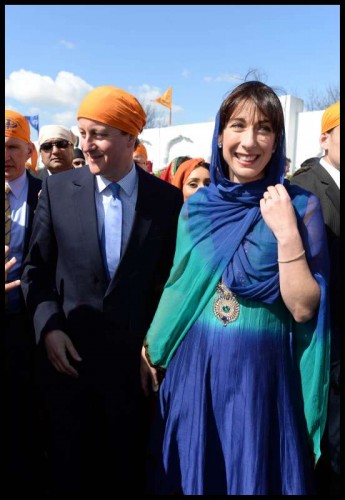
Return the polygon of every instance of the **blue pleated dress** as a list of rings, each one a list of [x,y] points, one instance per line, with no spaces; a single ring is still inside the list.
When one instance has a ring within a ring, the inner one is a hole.
[[[214,313],[213,308],[216,291],[198,319],[191,328],[176,351],[167,368],[165,376],[160,388],[150,447],[149,475],[151,491],[155,494],[215,495],[294,495],[314,494],[312,456],[302,404],[303,399],[300,378],[293,352],[293,337],[289,328],[289,313],[280,298],[270,306],[236,297],[240,307],[238,319],[224,326]]]

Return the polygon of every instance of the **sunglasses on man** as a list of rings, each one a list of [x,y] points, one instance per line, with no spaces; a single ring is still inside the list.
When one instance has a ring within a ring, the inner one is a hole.
[[[66,140],[59,140],[50,142],[43,143],[40,147],[40,151],[48,152],[52,150],[53,148],[53,146],[55,146],[59,149],[66,149],[69,145],[73,145],[72,143]]]

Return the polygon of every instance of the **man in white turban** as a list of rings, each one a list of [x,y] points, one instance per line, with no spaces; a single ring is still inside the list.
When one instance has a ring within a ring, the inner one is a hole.
[[[38,170],[38,177],[43,178],[47,175],[59,173],[73,168],[74,148],[78,140],[77,136],[69,129],[63,126],[57,125],[46,125],[41,128],[38,141],[41,158],[44,168]]]

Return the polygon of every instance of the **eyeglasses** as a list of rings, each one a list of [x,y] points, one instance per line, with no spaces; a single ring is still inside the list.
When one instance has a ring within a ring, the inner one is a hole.
[[[65,149],[70,145],[72,145],[72,143],[66,140],[60,140],[56,141],[48,142],[42,144],[40,147],[40,151],[48,152],[52,150],[53,148],[53,146],[55,146],[60,149]]]

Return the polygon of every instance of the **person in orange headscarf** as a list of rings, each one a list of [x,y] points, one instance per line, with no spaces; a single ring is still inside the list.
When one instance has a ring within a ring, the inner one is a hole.
[[[112,86],[102,86],[92,89],[82,101],[77,112],[80,146],[85,156],[87,165],[45,178],[36,213],[32,240],[22,279],[26,303],[34,317],[37,338],[43,347],[40,351],[44,397],[49,415],[48,430],[52,445],[49,451],[50,487],[57,497],[87,497],[104,498],[120,490],[139,497],[145,494],[145,472],[146,448],[152,408],[153,391],[146,399],[140,384],[140,355],[143,339],[152,319],[171,268],[175,247],[178,216],[183,203],[182,191],[146,172],[133,161],[136,140],[146,123],[146,115],[139,101],[130,93]]]
[[[23,271],[23,264],[27,253],[34,215],[38,200],[38,194],[41,188],[41,181],[30,174],[25,165],[37,150],[30,139],[30,126],[26,118],[19,113],[11,110],[5,110],[5,287],[5,301],[4,310],[5,324],[2,328],[1,341],[2,363],[1,388],[3,427],[2,449],[5,459],[3,463],[3,485],[5,490],[11,491],[14,497],[19,498],[27,494],[32,495],[39,493],[40,482],[36,472],[42,469],[42,464],[36,461],[40,454],[38,450],[41,440],[39,436],[39,422],[37,408],[35,404],[35,380],[34,376],[35,348],[35,338],[32,320],[24,304],[21,288],[17,286]]]
[[[210,178],[209,163],[202,158],[194,158],[181,163],[173,178],[171,183],[182,190],[184,198],[184,201],[202,187],[208,186],[211,182]]]
[[[147,151],[143,143],[142,143],[137,139],[135,147],[133,154],[133,159],[137,165],[138,165],[146,171],[148,171],[147,166]]]
[[[189,156],[178,156],[171,161],[168,166],[158,171],[157,171],[155,175],[159,177],[161,179],[166,181],[172,184],[172,180],[179,166],[185,161],[191,159],[191,157]]]

